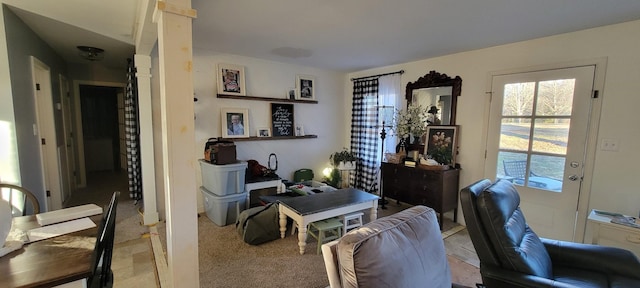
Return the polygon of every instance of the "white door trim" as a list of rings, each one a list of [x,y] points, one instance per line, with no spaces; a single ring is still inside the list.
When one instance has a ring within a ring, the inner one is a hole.
[[[63,173],[67,173],[64,179],[67,182],[66,187],[63,191],[62,199],[63,203],[69,198],[75,189],[76,183],[76,177],[73,172],[76,171],[75,155],[74,148],[75,144],[73,140],[75,138],[73,130],[72,111],[69,82],[64,74],[59,74],[60,90],[60,99],[62,115],[63,137],[63,149],[65,156],[62,160],[64,165]]]
[[[485,122],[483,126],[483,137],[482,141],[486,156],[487,146],[487,139],[489,127],[489,121],[492,85],[493,77],[501,75],[531,72],[585,66],[595,66],[594,90],[598,92],[598,97],[592,103],[591,111],[588,130],[588,137],[585,150],[584,169],[583,180],[578,199],[578,207],[574,237],[573,241],[578,242],[583,242],[588,214],[589,200],[590,198],[597,144],[597,138],[601,112],[602,102],[602,98],[604,95],[605,72],[606,74],[607,60],[606,56],[605,57],[595,58],[548,64],[494,71],[488,73],[486,81],[485,114]],[[485,175],[484,167],[487,165],[483,165],[482,175]]]
[[[34,135],[44,141],[39,150],[41,162],[41,173],[45,191],[49,191],[50,197],[45,195],[44,211],[49,211],[62,208],[61,176],[56,134],[50,70],[48,66],[36,58],[31,55],[32,81],[32,85],[35,107],[36,122],[34,126]],[[36,89],[39,85],[40,89]]]
[[[86,172],[84,152],[83,132],[82,125],[82,115],[79,89],[80,85],[99,86],[112,87],[118,87],[124,89],[121,91],[124,91],[126,87],[126,83],[80,80],[74,80],[73,84],[74,92],[74,106],[76,107],[75,112],[75,125],[77,149],[76,153],[76,157],[78,160],[78,167],[79,181],[77,187],[86,187]]]

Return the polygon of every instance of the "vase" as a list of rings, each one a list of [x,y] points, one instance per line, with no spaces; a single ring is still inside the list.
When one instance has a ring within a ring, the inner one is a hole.
[[[408,142],[406,138],[400,138],[400,140],[397,146],[396,147],[396,153],[398,153],[402,154],[406,156],[406,154],[408,146]]]

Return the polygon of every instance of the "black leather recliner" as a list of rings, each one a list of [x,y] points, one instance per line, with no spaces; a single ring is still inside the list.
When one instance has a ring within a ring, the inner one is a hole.
[[[500,287],[640,287],[640,263],[637,257],[629,251],[617,248],[539,238],[527,224],[520,208],[520,198],[514,185],[510,181],[499,180],[493,185],[490,180],[483,179],[463,189],[460,196],[464,216],[470,236],[480,261],[480,270],[484,285],[489,288]]]

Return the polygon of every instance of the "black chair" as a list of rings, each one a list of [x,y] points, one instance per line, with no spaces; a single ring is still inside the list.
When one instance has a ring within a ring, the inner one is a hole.
[[[506,179],[517,185],[525,185],[525,179],[527,167],[527,160],[517,160],[515,161],[503,161],[503,166]],[[528,186],[543,189],[554,191],[561,191],[562,187],[562,181],[541,175],[538,175],[532,171],[529,171],[528,180]]]
[[[520,199],[515,187],[510,181],[500,180],[493,184],[485,178],[461,190],[461,203],[464,216],[471,239],[480,261],[480,270],[484,286],[491,288],[496,287],[640,287],[640,261],[629,251],[617,248],[539,238],[527,224],[524,216],[519,207]]]
[[[118,200],[120,192],[116,191],[113,194],[109,204],[105,210],[99,226],[98,233],[92,258],[93,267],[92,268],[92,275],[87,279],[88,287],[94,288],[111,287],[113,286],[113,274],[111,270],[111,264],[115,232],[116,215]]]

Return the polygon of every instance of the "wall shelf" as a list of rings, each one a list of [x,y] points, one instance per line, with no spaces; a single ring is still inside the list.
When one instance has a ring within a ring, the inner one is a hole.
[[[277,98],[264,97],[248,96],[227,95],[225,94],[217,94],[217,98],[237,99],[240,100],[254,100],[261,101],[278,102],[297,103],[318,104],[318,100],[299,100],[295,99]]]
[[[318,136],[316,135],[306,135],[304,136],[288,136],[266,137],[262,137],[252,136],[244,138],[221,138],[221,140],[234,141],[234,142],[245,141],[257,141],[276,140],[280,140],[301,139],[307,139],[318,138]]]

